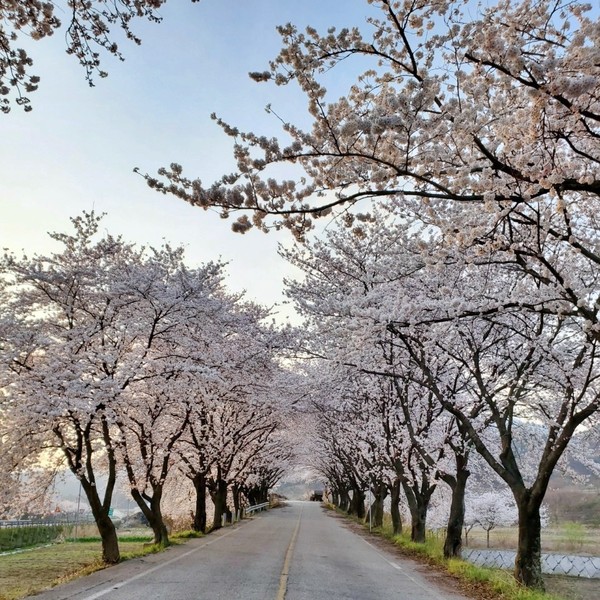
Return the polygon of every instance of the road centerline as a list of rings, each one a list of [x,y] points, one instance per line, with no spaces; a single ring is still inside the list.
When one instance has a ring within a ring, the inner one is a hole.
[[[291,539],[287,549],[280,577],[280,582],[276,600],[284,600],[286,595],[289,571],[294,550],[301,522],[303,508],[302,507]]]

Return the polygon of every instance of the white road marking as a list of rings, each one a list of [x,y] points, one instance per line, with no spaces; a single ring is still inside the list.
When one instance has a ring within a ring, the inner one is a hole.
[[[424,585],[419,581],[410,575],[407,570],[398,564],[390,560],[383,554],[373,545],[360,535],[357,536],[366,544],[370,547],[389,565],[395,569],[403,573],[403,575],[413,582],[414,584],[428,593],[433,595],[432,597],[438,600],[447,600],[447,597],[439,596],[432,587],[428,587]]]
[[[86,597],[82,600],[95,600],[106,595],[154,572],[178,561],[234,533],[240,529],[238,527],[218,537],[216,537],[197,547],[163,563],[158,564],[151,568],[137,574],[123,581],[113,585],[109,588]]]

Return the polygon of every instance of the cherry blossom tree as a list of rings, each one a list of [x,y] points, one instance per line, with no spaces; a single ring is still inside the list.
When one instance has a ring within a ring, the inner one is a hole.
[[[568,271],[555,267],[551,248],[535,243],[538,230],[565,253],[578,255],[589,271],[597,271],[595,201],[599,191],[597,26],[590,5],[578,2],[505,1],[477,9],[467,2],[445,0],[439,2],[378,0],[367,27],[318,32],[312,27],[301,33],[292,23],[280,27],[283,49],[266,71],[254,74],[255,80],[297,85],[306,97],[312,128],[306,131],[280,114],[286,141],[243,131],[217,118],[226,133],[234,139],[238,171],[209,186],[187,175],[178,163],[160,170],[157,177],[146,176],[149,184],[161,192],[173,194],[199,207],[219,207],[225,216],[241,211],[253,214],[240,216],[233,229],[242,232],[253,226],[269,229],[268,215],[276,215],[274,226],[287,226],[301,237],[313,220],[353,206],[362,199],[401,198],[406,208],[436,222],[457,244],[492,243],[531,276],[557,287],[555,292],[592,325],[597,324],[593,304]],[[343,62],[345,77],[354,58],[357,73],[343,97],[330,99],[325,86]],[[296,165],[304,172],[294,180],[279,181],[269,173],[283,163]],[[450,220],[445,210],[448,200],[464,207]]]
[[[197,374],[192,395],[194,399],[188,427],[182,436],[177,450],[180,470],[194,485],[196,496],[194,527],[201,531],[206,529],[206,496],[208,492],[215,506],[213,528],[221,527],[222,514],[232,515],[228,502],[230,491],[233,497],[235,513],[240,513],[242,498],[249,476],[256,484],[256,471],[260,462],[265,475],[271,467],[276,470],[277,459],[271,465],[262,451],[273,443],[273,436],[280,428],[279,374],[281,370],[276,360],[276,355],[284,344],[285,333],[279,332],[266,322],[269,311],[255,304],[244,301],[241,296],[222,292],[215,297],[217,305],[206,318],[201,316],[201,307],[187,321],[187,332],[197,363],[209,371]]]
[[[4,25],[0,29],[0,97],[0,110],[7,114],[11,108],[10,93],[14,94],[16,103],[27,111],[31,110],[29,94],[38,89],[40,76],[31,73],[32,60],[23,47],[19,47],[24,36],[37,42],[63,29],[67,43],[66,52],[76,58],[85,71],[86,80],[93,87],[95,77],[106,77],[107,73],[101,68],[101,53],[104,52],[121,60],[125,60],[116,41],[115,29],[120,29],[125,38],[139,45],[141,41],[132,28],[132,20],[144,18],[156,23],[162,20],[158,11],[167,0],[104,0],[56,2],[33,0],[9,0],[0,6],[0,19]],[[61,21],[62,15],[66,15],[65,22]]]
[[[269,493],[277,485],[288,470],[295,455],[293,446],[287,438],[285,429],[281,429],[277,434],[273,435],[258,453],[254,455],[244,474],[243,484],[236,484],[241,494],[243,494],[251,506],[269,501]]]
[[[60,449],[69,468],[80,481],[96,520],[103,544],[103,559],[110,563],[120,560],[115,527],[108,514],[116,480],[117,460],[111,434],[111,424],[106,410],[132,378],[143,354],[135,343],[139,333],[134,324],[127,326],[134,302],[123,284],[123,269],[129,262],[138,260],[136,252],[121,240],[108,236],[94,243],[100,219],[91,213],[72,219],[75,234],[51,234],[51,238],[63,246],[62,251],[47,257],[21,258],[7,256],[2,263],[2,271],[12,293],[10,308],[19,327],[13,330],[9,345],[3,354],[4,388],[9,399],[11,418],[24,427],[23,435],[51,435]],[[103,493],[98,487],[97,474],[99,470],[109,473]],[[131,362],[124,359],[129,354]]]
[[[540,556],[541,507],[552,473],[578,427],[597,414],[597,379],[595,342],[588,341],[577,320],[558,320],[543,314],[520,312],[491,318],[463,319],[447,327],[433,328],[414,337],[405,332],[397,332],[422,370],[444,409],[454,416],[464,429],[476,450],[511,489],[519,510],[519,543],[516,563],[517,577],[536,586],[541,585]],[[429,371],[429,360],[441,352],[447,352],[460,366],[466,378],[463,392],[453,397],[446,396],[440,386],[444,384]]]
[[[579,426],[592,426],[598,415],[596,343],[585,322],[572,314],[556,316],[546,311],[534,311],[529,303],[539,285],[508,263],[489,261],[471,263],[451,249],[440,263],[440,240],[435,235],[427,242],[422,230],[417,237],[401,236],[383,252],[369,252],[386,246],[380,241],[389,238],[383,218],[361,224],[362,235],[335,233],[291,255],[295,265],[301,265],[307,274],[306,280],[292,284],[291,290],[305,314],[319,315],[319,345],[314,353],[367,373],[392,377],[400,403],[406,410],[397,424],[439,478],[455,485],[458,473],[467,482],[466,458],[472,445],[511,489],[519,510],[520,537],[516,565],[518,578],[540,586],[540,510],[550,477]],[[448,413],[458,433],[453,442],[458,469],[454,474],[440,457],[450,452],[442,446],[431,446],[434,421],[427,421],[419,434],[419,407],[434,414]],[[365,348],[375,348],[377,339],[381,348],[392,347],[397,356],[393,361],[378,361]],[[399,453],[399,461],[406,472],[411,455]],[[414,406],[410,399],[415,384],[422,402]],[[455,516],[464,513],[464,501],[458,494]],[[422,400],[429,397],[433,402],[430,410]],[[395,231],[407,233],[411,229],[402,225]],[[455,522],[457,533],[463,524]],[[320,340],[329,335],[327,344]]]
[[[124,401],[115,407],[113,419],[119,431],[117,439],[120,460],[128,476],[132,496],[146,517],[154,532],[155,544],[168,545],[168,537],[162,514],[161,502],[167,477],[175,461],[177,445],[189,426],[202,385],[215,379],[217,365],[226,358],[220,355],[221,346],[214,342],[214,352],[207,352],[219,328],[224,296],[222,266],[210,263],[197,269],[187,269],[181,261],[181,251],[167,247],[159,251],[154,251],[149,267],[150,273],[144,277],[143,292],[145,303],[138,306],[139,320],[154,324],[152,345],[148,350],[145,361],[124,395]],[[203,336],[196,335],[202,329]]]
[[[468,496],[467,505],[467,522],[482,527],[486,533],[486,547],[490,548],[490,532],[497,527],[508,526],[514,525],[518,519],[518,514],[514,499],[508,490],[501,491],[496,490],[484,492],[478,495],[473,494]]]
[[[154,381],[149,385],[136,385],[124,399],[124,406],[115,418],[119,433],[117,440],[120,460],[126,471],[132,497],[146,518],[154,534],[154,543],[163,546],[169,545],[168,532],[163,518],[162,501],[166,479],[173,464],[174,447],[187,428],[191,412],[191,403],[188,398],[193,398],[189,383],[183,386],[179,380],[183,377],[170,374],[165,381],[158,385]]]
[[[471,409],[457,412],[455,402],[446,399],[444,406],[465,429],[478,452],[487,453],[472,419],[487,414],[495,423],[501,447],[489,466],[504,475],[520,507],[520,548],[515,569],[516,579],[532,587],[543,587],[539,565],[539,510],[549,477],[576,429],[595,416],[599,407],[595,391],[595,347],[598,334],[598,230],[596,203],[599,187],[597,26],[590,6],[577,2],[502,2],[478,9],[460,2],[392,2],[385,0],[371,3],[381,12],[369,21],[370,31],[354,28],[320,34],[311,27],[303,33],[290,24],[280,28],[284,48],[265,73],[255,73],[255,80],[297,84],[306,96],[313,128],[306,130],[282,117],[286,143],[218,121],[234,140],[238,171],[209,186],[184,174],[183,168],[175,163],[147,181],[161,192],[174,194],[195,205],[220,207],[224,214],[252,211],[252,221],[244,213],[233,227],[238,231],[284,225],[302,239],[316,218],[339,213],[358,236],[365,234],[361,220],[372,218],[371,206],[357,206],[362,199],[385,198],[416,218],[440,242],[434,253],[426,243],[422,262],[436,261],[440,272],[454,262],[473,266],[463,272],[458,268],[461,297],[450,289],[436,306],[410,286],[387,316],[395,335],[415,323],[469,318],[468,326],[487,328],[477,317],[500,313],[493,330],[498,341],[520,322],[533,337],[523,347],[539,342],[539,352],[517,358],[502,388],[519,392],[506,406],[498,395],[485,411],[479,412],[482,396],[470,396]],[[525,482],[511,440],[524,421],[540,419],[545,433],[538,480]],[[343,61],[345,72],[356,57],[357,76],[344,97],[331,99],[326,90],[327,81]],[[498,277],[496,267],[503,267],[508,285],[465,295],[465,277]],[[294,164],[304,172],[294,181],[278,181],[269,174],[282,164]],[[356,295],[334,314],[348,314]],[[516,338],[502,350],[509,361]],[[467,360],[484,340],[479,334]],[[540,381],[537,399],[531,387],[533,380]],[[485,380],[492,365],[478,375]],[[503,310],[515,315],[503,321]]]
[[[252,459],[262,450],[277,427],[277,423],[270,409],[257,403],[232,400],[220,403],[211,410],[211,443],[214,457],[211,471],[207,479],[207,487],[215,507],[213,529],[221,528],[222,516],[226,515],[227,520],[231,520],[232,512],[228,502],[228,493],[233,485],[238,491],[245,479],[251,473]],[[238,494],[234,494],[237,510],[241,509]]]
[[[190,361],[195,357],[178,355],[177,334],[189,315],[190,301],[205,296],[220,286],[222,279],[221,266],[212,263],[190,272],[182,266],[182,250],[166,246],[161,250],[145,252],[109,235],[96,241],[100,217],[85,213],[72,220],[75,234],[52,234],[52,238],[63,246],[63,250],[50,256],[18,259],[8,254],[2,265],[4,281],[11,294],[9,306],[16,324],[3,348],[3,384],[7,401],[3,405],[11,422],[21,424],[20,434],[53,441],[60,450],[68,467],[80,481],[94,515],[103,543],[103,560],[116,563],[119,559],[117,536],[109,513],[120,458],[131,458],[131,436],[145,431],[139,439],[139,453],[149,452],[164,466],[168,461],[168,452],[157,455],[156,440],[142,427],[157,414],[139,407],[137,417],[126,401],[131,387],[167,378],[175,369],[166,357]],[[146,461],[146,483],[154,484],[154,492],[158,499],[165,475],[149,467]],[[104,490],[100,490],[99,472],[108,474]],[[133,490],[144,494],[144,488],[138,490],[136,478]],[[44,446],[38,441],[36,457]]]
[[[371,425],[373,432],[362,422],[354,435],[360,437],[362,432],[369,432],[365,445],[387,465],[387,489],[393,494],[394,522],[399,530],[398,487],[403,487],[412,515],[412,538],[420,542],[425,539],[426,518],[428,503],[440,478],[453,489],[453,505],[447,530],[446,551],[448,555],[459,555],[464,505],[464,492],[469,473],[467,469],[469,450],[465,435],[454,418],[447,417],[426,380],[415,375],[419,369],[409,354],[396,343],[385,325],[391,313],[389,304],[398,293],[408,294],[407,289],[417,290],[412,277],[425,266],[419,246],[422,242],[419,226],[412,221],[397,218],[389,211],[374,209],[373,216],[360,224],[361,235],[343,228],[330,228],[325,236],[285,254],[288,259],[307,274],[302,281],[289,282],[289,295],[309,318],[318,342],[310,351],[337,363],[343,362],[377,381],[368,392],[356,391],[352,403],[363,403],[347,412],[360,420],[364,414],[378,417]],[[461,385],[460,378],[449,375],[457,369],[442,354],[437,368],[442,376],[455,383],[443,391],[447,395],[456,394],[456,387]],[[371,459],[366,469],[372,468],[377,460]],[[381,503],[380,493],[375,492],[376,502]],[[323,338],[335,340],[324,343]]]

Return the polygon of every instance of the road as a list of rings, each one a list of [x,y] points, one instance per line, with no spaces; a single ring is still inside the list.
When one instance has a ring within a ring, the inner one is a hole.
[[[447,587],[441,588],[414,563],[376,547],[344,525],[344,520],[330,516],[318,503],[299,502],[258,515],[253,519],[158,554],[126,562],[35,596],[36,600],[283,600],[385,600],[390,599],[429,600],[467,600]]]

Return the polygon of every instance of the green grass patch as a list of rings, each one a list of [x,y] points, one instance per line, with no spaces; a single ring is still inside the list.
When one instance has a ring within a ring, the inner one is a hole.
[[[193,530],[186,530],[174,533],[170,538],[174,540],[181,539],[192,539],[204,537],[204,533]]]
[[[46,547],[39,547],[8,555],[0,556],[0,600],[16,600],[101,569],[105,567],[101,559],[101,545],[98,537],[89,541],[79,540],[75,542],[70,541]],[[159,551],[159,548],[147,544],[149,538],[145,538],[141,541],[132,541],[120,539],[119,544],[123,559],[132,558]]]
[[[140,543],[147,543],[152,540],[153,537],[151,533],[145,535],[128,535],[118,536],[120,546],[123,542]],[[68,542],[79,543],[100,543],[101,539],[99,535],[94,536],[90,536],[73,538],[68,538]]]
[[[165,545],[158,544],[154,544],[144,543],[141,548],[136,548],[135,550],[127,551],[121,551],[121,560],[123,561],[130,560],[134,558],[137,558],[151,554],[155,554],[160,552],[165,549]]]
[[[498,598],[510,600],[557,600],[555,596],[526,588],[521,585],[506,571],[477,566],[458,559],[449,559],[445,563],[448,572],[461,580],[482,585],[494,592]]]
[[[444,564],[445,560],[443,556],[443,544],[434,538],[430,538],[428,537],[424,543],[419,543],[413,542],[407,534],[404,533],[400,535],[385,536],[399,546],[412,555],[423,556],[433,560],[437,563]]]

